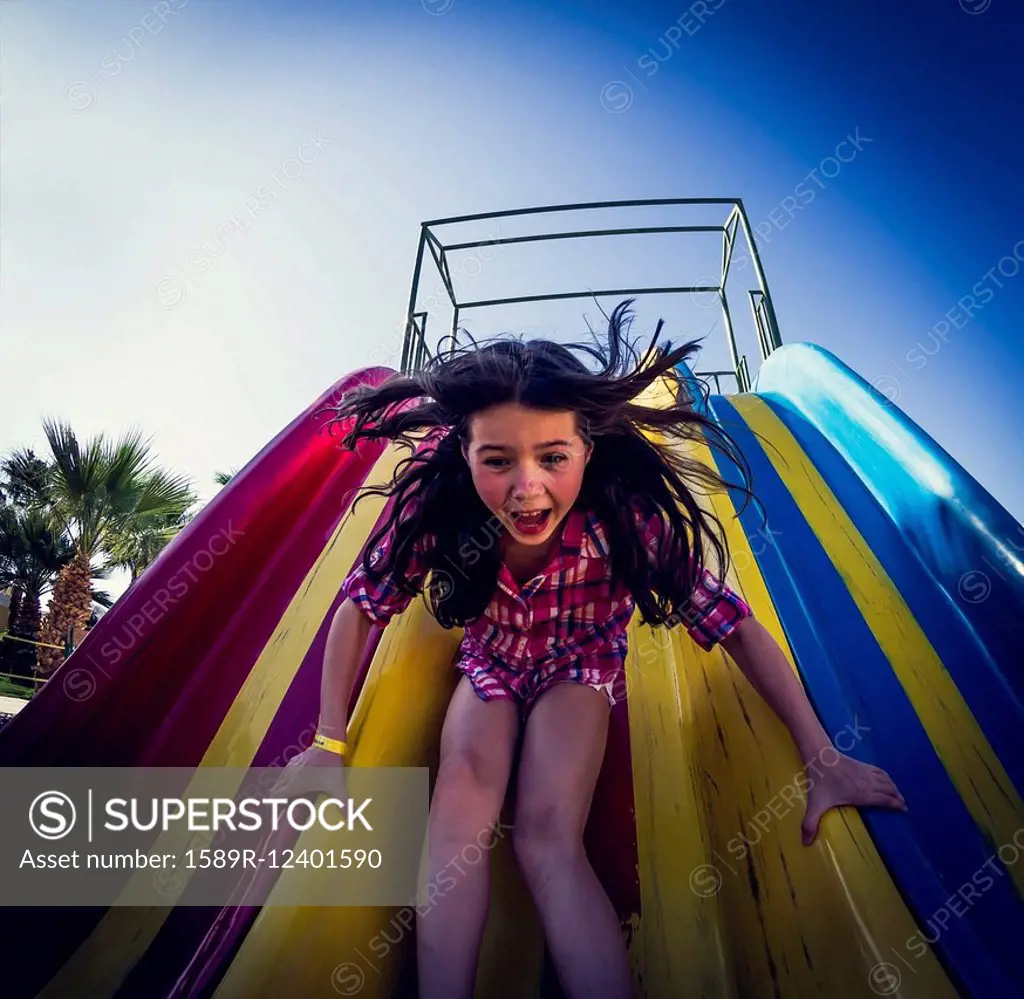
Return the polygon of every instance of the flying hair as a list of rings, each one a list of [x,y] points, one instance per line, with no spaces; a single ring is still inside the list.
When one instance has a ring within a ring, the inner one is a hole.
[[[701,340],[658,344],[664,323],[661,319],[644,351],[629,339],[632,299],[621,302],[608,318],[606,342],[560,344],[546,339],[523,340],[510,334],[482,343],[459,344],[456,336],[419,371],[395,375],[377,387],[359,386],[343,396],[327,426],[331,434],[340,423],[343,448],[354,449],[359,441],[387,439],[410,451],[397,465],[390,484],[365,488],[356,501],[371,493],[395,499],[363,550],[363,565],[371,581],[391,572],[400,591],[414,597],[422,588],[406,576],[414,548],[432,570],[425,592],[431,612],[443,627],[464,626],[484,612],[496,588],[501,555],[492,535],[497,519],[478,496],[462,451],[473,415],[495,405],[512,402],[539,410],[575,412],[579,435],[593,446],[576,506],[593,510],[606,528],[614,579],[628,588],[645,624],[670,626],[685,620],[690,597],[706,566],[724,580],[731,558],[721,521],[697,499],[732,487],[744,495],[743,510],[752,497],[751,473],[742,452],[724,429],[698,411],[676,366],[697,354]],[[721,454],[740,471],[743,483],[726,482],[714,469],[688,454],[687,442],[698,442]],[[651,560],[638,530],[634,509],[647,517],[660,517],[667,530],[656,559]],[[649,387],[667,377],[674,386],[671,404],[660,407],[637,401]],[[384,556],[373,563],[369,555],[389,536]]]

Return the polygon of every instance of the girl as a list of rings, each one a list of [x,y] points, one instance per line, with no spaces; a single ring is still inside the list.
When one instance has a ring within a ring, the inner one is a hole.
[[[356,667],[371,623],[384,624],[427,587],[430,610],[442,626],[466,628],[455,666],[462,674],[447,711],[429,820],[429,880],[496,823],[520,745],[512,839],[519,866],[533,896],[563,989],[570,998],[626,999],[632,992],[627,954],[616,915],[584,852],[582,837],[604,751],[610,709],[621,691],[627,624],[638,606],[643,624],[681,625],[704,650],[721,644],[788,728],[805,762],[833,747],[781,650],[741,598],[705,567],[708,544],[725,572],[729,553],[691,491],[691,484],[725,485],[710,469],[643,435],[646,429],[672,442],[701,437],[730,456],[748,479],[746,463],[726,433],[691,407],[684,389],[669,408],[650,408],[635,399],[694,353],[700,342],[657,347],[661,322],[643,358],[627,340],[628,300],[610,316],[607,348],[507,339],[434,358],[425,370],[349,394],[337,409],[337,418],[353,420],[343,445],[365,439],[392,438],[414,449],[416,432],[428,431],[432,441],[401,462],[391,487],[374,491],[396,497],[391,512],[342,586],[346,598],[333,620],[325,655],[320,722],[315,744],[288,765],[293,777],[342,763],[349,699]],[[444,911],[416,925],[420,999],[470,999],[488,904],[488,864],[468,866],[434,907]],[[885,772],[841,755],[808,793],[803,842],[812,843],[822,814],[836,805],[907,806]],[[575,355],[583,352],[598,363],[594,371]]]

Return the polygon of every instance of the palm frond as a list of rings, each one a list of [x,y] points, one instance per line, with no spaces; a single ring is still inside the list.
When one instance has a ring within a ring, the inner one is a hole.
[[[50,501],[52,478],[50,467],[29,448],[15,449],[0,462],[0,474],[4,475],[3,492],[5,500],[11,504],[28,507],[39,507],[47,505]]]
[[[109,580],[120,567],[108,558],[104,558],[97,563],[95,562],[91,564],[92,579],[96,580]]]
[[[81,495],[92,485],[94,465],[84,458],[77,436],[71,426],[58,421],[44,420],[43,427],[57,471],[57,486],[61,494]]]
[[[70,540],[43,509],[19,509],[7,506],[0,508],[0,586],[19,585],[25,590],[39,596],[51,587],[62,569],[73,560],[76,551]]]
[[[173,508],[162,513],[152,513],[121,522],[107,534],[106,548],[109,553],[110,565],[130,571],[133,582],[158,556],[191,519],[191,513]]]
[[[192,487],[190,479],[186,476],[173,474],[163,469],[157,469],[141,479],[133,512],[135,517],[146,517],[151,515],[181,517],[196,503],[198,498]]]
[[[107,609],[111,608],[115,601],[108,593],[93,588],[91,591],[91,598],[93,602]]]
[[[152,438],[143,438],[141,431],[133,429],[123,434],[116,442],[106,442],[103,451],[103,461],[108,494],[116,507],[127,512],[136,508],[137,504],[139,483],[149,477],[153,460],[151,449]]]
[[[61,519],[81,550],[94,555],[101,529],[100,522],[108,502],[105,478],[104,445],[102,434],[87,441],[83,448],[71,426],[58,421],[44,420],[43,426],[53,458],[52,504],[56,515]]]

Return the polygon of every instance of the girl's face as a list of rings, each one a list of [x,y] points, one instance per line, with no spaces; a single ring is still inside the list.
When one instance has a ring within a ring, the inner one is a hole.
[[[499,517],[517,546],[539,547],[550,540],[578,497],[592,447],[579,436],[576,413],[569,411],[552,411],[532,409],[516,403],[503,403],[474,414],[469,423],[469,443],[463,449],[477,491],[485,505]]]

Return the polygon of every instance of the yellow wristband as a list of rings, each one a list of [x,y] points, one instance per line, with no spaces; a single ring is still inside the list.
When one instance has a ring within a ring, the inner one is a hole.
[[[327,737],[317,733],[314,738],[313,744],[319,748],[344,756],[348,748],[345,742]]]

